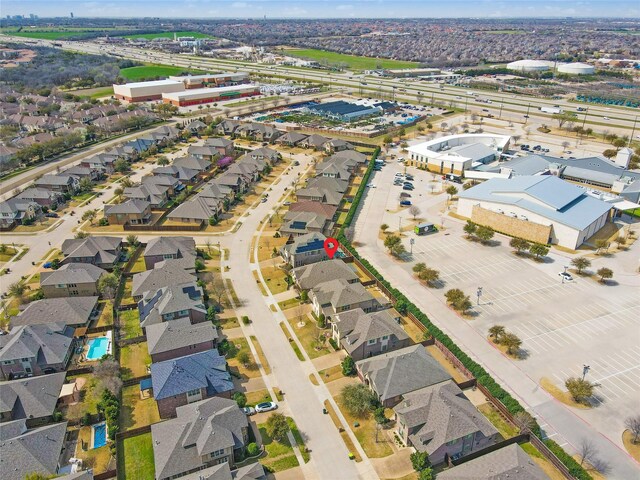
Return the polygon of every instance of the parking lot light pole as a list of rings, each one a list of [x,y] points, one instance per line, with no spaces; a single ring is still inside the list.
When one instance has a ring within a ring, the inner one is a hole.
[[[410,253],[412,256],[412,251],[414,243],[415,245],[415,240],[416,239],[412,238],[410,240]]]
[[[590,368],[590,366],[585,364],[584,366],[583,364],[583,372],[582,379],[584,382],[587,373],[589,372]]]
[[[565,282],[565,277],[567,272],[568,266],[563,266],[564,270],[563,275],[561,275],[562,279],[562,283],[564,284]]]
[[[482,293],[483,287],[478,287],[477,290],[477,305],[480,305],[480,299],[482,295]]]

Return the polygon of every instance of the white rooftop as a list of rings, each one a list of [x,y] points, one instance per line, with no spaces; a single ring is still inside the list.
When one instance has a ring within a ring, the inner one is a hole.
[[[210,94],[218,94],[248,89],[251,88],[258,88],[258,86],[253,84],[244,84],[242,85],[228,86],[207,88],[191,89],[175,92],[162,93],[163,97],[172,100],[178,100],[195,96]]]
[[[182,83],[177,81],[168,79],[162,80],[148,81],[128,83],[123,85],[124,86],[131,88],[147,87],[167,85],[176,85]]]

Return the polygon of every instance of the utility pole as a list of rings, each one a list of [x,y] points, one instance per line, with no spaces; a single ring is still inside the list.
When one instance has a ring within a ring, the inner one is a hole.
[[[584,129],[588,113],[589,107],[586,107],[586,108],[582,124],[582,128]]]
[[[504,101],[501,101],[500,109],[499,114],[499,119],[501,119],[502,112],[503,108]]]
[[[529,102],[527,109],[527,111],[525,117],[525,125],[528,121],[529,117],[529,113],[531,104]]]
[[[629,140],[628,147],[630,147],[635,133],[638,117],[636,116],[634,119],[634,121],[631,136],[630,134]]]

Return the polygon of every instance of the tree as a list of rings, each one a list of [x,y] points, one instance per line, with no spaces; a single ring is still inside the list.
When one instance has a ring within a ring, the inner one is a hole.
[[[114,163],[114,170],[119,173],[124,173],[129,171],[130,167],[129,163],[125,160],[121,158],[118,158]]]
[[[514,144],[516,147],[518,143],[521,138],[521,135],[515,135],[512,137],[514,140]]]
[[[290,429],[288,422],[286,418],[283,414],[277,413],[273,413],[268,419],[266,423],[266,431],[269,436],[270,437],[279,442],[281,442],[286,436]]]
[[[18,298],[21,301],[26,291],[26,287],[23,283],[17,282],[16,282],[9,285],[8,290],[9,294],[14,297]]]
[[[210,295],[215,299],[217,305],[222,305],[222,300],[226,292],[226,288],[224,283],[220,276],[214,276],[214,278],[210,281],[208,290]]]
[[[489,328],[488,333],[489,331],[489,336],[493,338],[493,342],[496,343],[500,343],[500,342],[502,335],[504,335],[506,331],[504,326],[500,325],[494,325]]]
[[[396,302],[395,307],[396,311],[402,315],[406,315],[408,310],[408,305],[406,301],[404,300],[400,300]]]
[[[569,147],[570,143],[571,142],[569,142],[565,140],[565,141],[562,142],[561,145],[563,148],[563,152]]]
[[[380,224],[380,228],[384,234],[386,231],[389,227],[386,223],[385,223],[381,225]]]
[[[631,441],[635,444],[638,443],[638,438],[640,435],[640,414],[632,417],[628,417],[625,421],[625,428],[629,430],[633,436],[633,440]]]
[[[510,242],[510,246],[516,250],[517,254],[521,255],[524,251],[526,251],[530,249],[531,245],[528,241],[520,238],[512,238]]]
[[[92,226],[97,214],[97,210],[91,209],[86,211],[85,211],[81,217],[83,221],[89,221]]]
[[[618,139],[613,140],[612,144],[619,150],[625,146],[627,142],[628,141],[622,138],[618,138]]]
[[[235,392],[233,395],[233,399],[238,405],[238,407],[242,408],[246,406],[247,399],[245,394],[242,392]]]
[[[417,206],[413,205],[409,208],[409,212],[412,216],[414,220],[421,212],[421,211]]]
[[[445,294],[445,297],[448,303],[453,304],[457,301],[461,300],[465,297],[464,293],[462,290],[455,288],[457,289],[452,289],[448,290]]]
[[[464,296],[464,297],[457,299],[452,305],[455,310],[460,312],[465,313],[472,308],[473,305],[471,301],[469,296]]]
[[[608,248],[608,244],[609,245],[606,239],[596,239],[595,244],[597,251],[596,249],[596,254],[598,254],[600,253],[602,249],[604,249]]]
[[[451,185],[447,187],[446,192],[449,196],[449,200],[450,200],[458,193],[458,189],[453,185]]]
[[[597,274],[600,278],[600,283],[605,283],[605,279],[611,279],[613,275],[613,271],[610,269],[605,267],[601,267],[601,268],[597,270]]]
[[[476,233],[476,237],[480,239],[482,243],[485,243],[489,241],[494,236],[494,232],[492,228],[485,226],[478,226]]]
[[[195,260],[195,265],[194,265],[196,273],[197,272],[203,271],[206,267],[204,263],[201,259],[200,260],[199,258]]]
[[[406,251],[405,247],[402,245],[400,236],[394,235],[388,235],[384,242],[385,247],[389,249],[389,251],[392,255],[399,256]]]
[[[377,405],[378,401],[376,394],[363,384],[358,383],[356,384],[346,385],[342,390],[340,396],[341,402],[345,409],[353,416],[357,418],[366,418]]]
[[[250,358],[249,354],[246,350],[242,350],[237,353],[236,358],[240,364],[245,365],[243,366],[248,366],[250,362]]]
[[[536,423],[534,418],[527,412],[523,410],[524,411],[517,412],[514,416],[514,423],[518,426],[520,433],[526,432],[531,430],[535,427]]]
[[[560,128],[562,128],[565,123],[576,119],[576,115],[568,112],[562,112],[564,113],[560,113],[554,114],[553,113],[552,118],[558,122],[559,129]]]
[[[580,403],[584,402],[587,399],[592,396],[595,386],[595,385],[588,381],[577,377],[570,377],[565,382],[565,386],[574,400]]]
[[[165,166],[169,164],[169,160],[166,156],[162,155],[160,156],[159,156],[156,163],[160,166]]]
[[[414,265],[412,269],[415,273],[419,274],[419,273],[427,268],[425,263],[421,262],[419,262]]]
[[[592,441],[588,438],[583,438],[579,445],[580,465],[582,466],[586,460],[590,464],[597,450],[595,446]]]
[[[117,396],[122,386],[122,381],[120,378],[120,368],[119,363],[111,358],[105,356],[94,367],[93,372],[93,376],[97,378],[101,386],[112,394]]]
[[[119,284],[119,280],[117,276],[113,273],[109,273],[101,276],[98,282],[98,290],[102,296],[109,299],[113,298],[117,289]]]
[[[608,158],[612,158],[616,156],[617,155],[617,151],[614,149],[605,149],[602,154],[604,157]]]
[[[388,150],[389,143],[390,145],[393,141],[393,139],[391,135],[386,135],[383,139],[383,144]]]
[[[507,353],[511,355],[517,353],[523,341],[515,334],[510,332],[505,332],[501,338],[500,343],[507,348]]]
[[[410,459],[413,467],[415,471],[420,472],[430,467],[431,465],[427,452],[416,451],[410,455]]]
[[[582,275],[583,270],[591,266],[591,261],[588,259],[584,257],[578,257],[571,260],[571,265],[572,265],[577,269],[577,273]]]
[[[531,254],[533,254],[536,258],[537,259],[541,257],[543,257],[547,255],[549,251],[548,247],[542,244],[537,243],[533,243],[535,244],[532,244],[529,250]]]
[[[355,374],[355,362],[351,356],[348,356],[344,358],[344,359],[341,363],[342,372],[344,376],[351,376]]]
[[[428,467],[421,471],[418,476],[418,480],[433,480],[434,478],[434,473],[432,468]]]
[[[478,225],[473,222],[469,220],[467,220],[467,222],[463,228],[464,232],[467,234],[467,238],[470,238],[475,235]]]
[[[428,267],[427,267],[418,274],[418,278],[429,286],[433,286],[433,284],[439,280],[439,271]]]
[[[93,187],[93,183],[89,177],[83,177],[79,182],[79,190],[82,192],[89,192],[91,191]]]
[[[129,188],[133,186],[133,184],[132,180],[128,177],[124,177],[119,182],[122,188]]]
[[[139,245],[139,241],[137,236],[133,234],[129,234],[126,238],[127,243],[131,246],[137,247]]]
[[[252,442],[247,445],[247,455],[250,457],[254,457],[260,453],[260,449],[258,445],[254,442]]]
[[[625,236],[621,235],[619,235],[615,240],[618,245],[619,250],[620,249],[626,244],[627,240]]]

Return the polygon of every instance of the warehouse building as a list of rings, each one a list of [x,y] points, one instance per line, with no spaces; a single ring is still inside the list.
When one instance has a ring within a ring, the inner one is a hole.
[[[140,102],[158,100],[162,99],[162,94],[167,93],[184,91],[185,87],[183,83],[179,81],[171,80],[163,80],[129,83],[121,85],[113,84],[114,94],[117,99],[128,102]]]
[[[170,103],[175,106],[182,107],[209,103],[253,96],[260,94],[259,86],[249,84],[247,85],[241,85],[212,88],[186,89],[188,90],[162,94],[163,103]]]
[[[465,171],[493,161],[503,152],[508,149],[511,137],[503,135],[483,134],[460,134],[442,137],[408,147],[410,164],[434,172],[459,176],[463,175]]]
[[[249,82],[249,74],[245,72],[223,72],[225,73],[182,76],[170,76],[169,79],[173,81],[179,81],[184,83],[186,89],[191,89],[234,85]]]
[[[352,122],[367,116],[380,115],[382,112],[382,108],[376,106],[366,105],[361,105],[340,100],[338,101],[306,106],[304,110],[309,113],[345,122]]]
[[[585,189],[550,175],[543,176],[523,176],[507,179],[494,178],[460,193],[457,210],[457,214],[478,224],[488,226],[499,232],[512,236],[543,244],[555,244],[572,249],[576,249],[606,225],[610,215],[612,205],[590,196]]]

